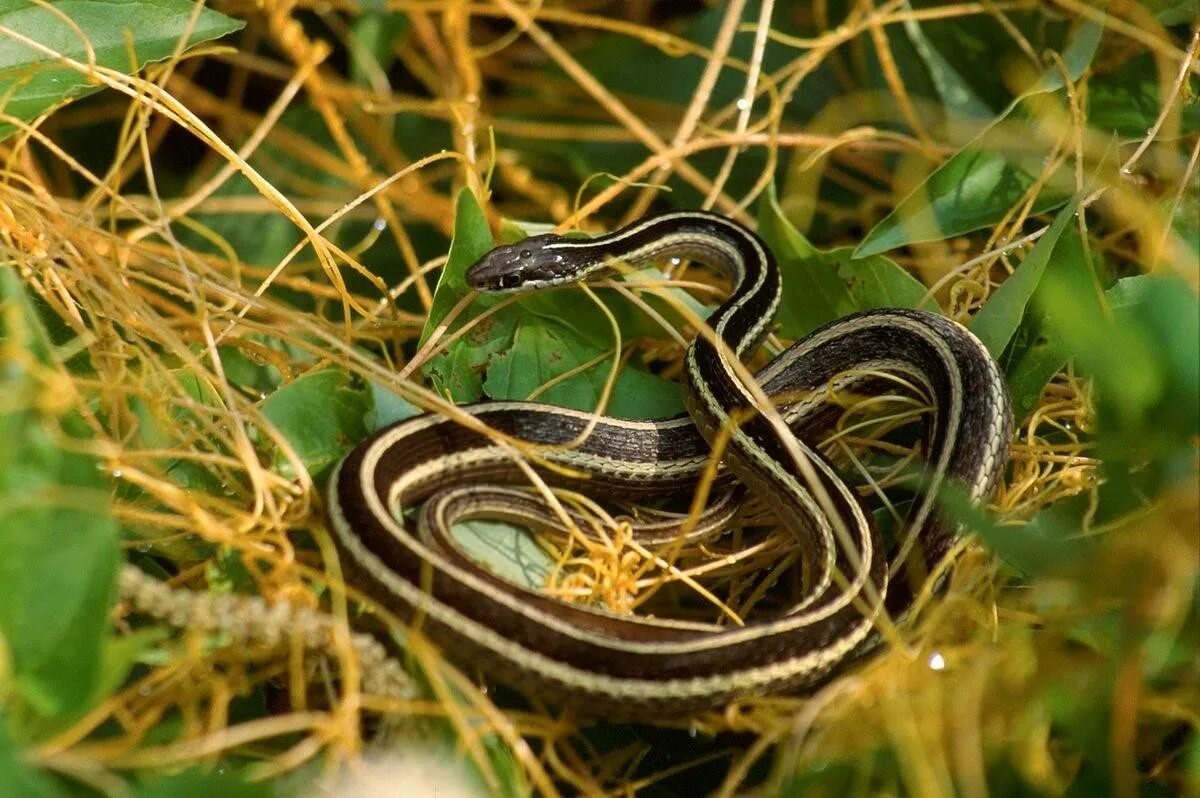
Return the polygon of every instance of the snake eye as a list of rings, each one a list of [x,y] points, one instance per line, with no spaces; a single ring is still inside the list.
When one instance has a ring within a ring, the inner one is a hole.
[[[521,250],[519,254],[522,259],[526,259],[531,257],[531,251],[527,249],[523,249],[525,250]]]

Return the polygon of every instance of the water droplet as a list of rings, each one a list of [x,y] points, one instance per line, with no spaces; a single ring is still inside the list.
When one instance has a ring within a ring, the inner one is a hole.
[[[387,225],[386,220],[381,217],[377,217],[373,222],[373,228],[377,231],[381,232],[386,229]]]
[[[935,652],[929,656],[928,666],[931,670],[938,671],[944,670],[946,663],[944,658],[939,652]]]
[[[744,97],[737,100],[736,105],[739,110],[744,111],[749,110],[752,104],[752,102],[747,98]]]
[[[677,257],[671,257],[669,260],[670,265],[674,266],[678,266],[682,262],[681,258]]]
[[[123,474],[122,469],[114,469],[112,473],[112,477],[116,479],[121,479]]]

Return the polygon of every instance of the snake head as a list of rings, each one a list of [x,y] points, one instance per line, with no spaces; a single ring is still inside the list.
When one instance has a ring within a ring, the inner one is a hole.
[[[560,235],[544,234],[529,237],[513,244],[499,246],[491,250],[470,267],[466,274],[466,282],[472,288],[478,291],[491,293],[527,291],[568,282],[576,278],[570,263],[563,251],[556,251],[552,245],[564,241]]]

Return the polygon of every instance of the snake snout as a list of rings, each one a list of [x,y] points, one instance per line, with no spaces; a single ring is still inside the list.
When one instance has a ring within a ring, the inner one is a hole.
[[[495,248],[486,254],[467,271],[465,278],[469,287],[481,292],[496,292],[535,288],[551,279],[557,279],[562,268],[562,256],[547,252],[544,245],[558,239],[553,235],[531,237],[516,243]]]

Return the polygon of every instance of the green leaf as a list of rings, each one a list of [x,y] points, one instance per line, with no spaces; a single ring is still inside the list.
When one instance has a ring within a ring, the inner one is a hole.
[[[192,248],[225,257],[231,250],[242,263],[274,267],[301,239],[303,234],[293,221],[279,213],[261,213],[240,211],[226,212],[201,210],[190,215],[192,223],[200,227],[204,235],[191,227],[176,223],[173,227],[182,242]],[[253,199],[262,195],[244,175],[236,172],[219,186],[213,197],[231,199],[236,198]],[[318,137],[313,125],[303,126],[308,119],[299,109],[293,109],[280,120],[280,127],[311,139]],[[287,156],[268,143],[251,156],[251,165],[262,167],[267,158],[287,164]],[[311,178],[321,183],[330,183],[324,172],[318,172]],[[214,241],[222,243],[226,250],[217,247]],[[319,138],[313,144],[322,143]]]
[[[1077,373],[1093,378],[1097,415],[1097,435],[1105,476],[1099,517],[1109,518],[1138,506],[1167,483],[1194,474],[1195,440],[1200,431],[1200,307],[1195,292],[1180,278],[1150,275],[1109,290],[1113,307],[1106,307],[1105,297],[1098,292],[1093,275],[1055,269],[1047,271],[1035,300],[1046,314],[1048,331],[1055,336],[1063,353],[1073,359]]]
[[[385,5],[382,9],[364,9],[353,23],[350,51],[353,57],[350,67],[351,79],[358,84],[370,86],[369,74],[374,70],[384,75],[394,62],[398,44],[406,35],[410,27],[409,16],[398,12],[388,12]]]
[[[891,213],[875,226],[854,252],[855,257],[866,257],[915,243],[943,240],[984,228],[999,221],[1008,210],[1021,200],[1035,180],[1031,172],[1012,163],[1016,153],[1002,154],[1021,143],[1021,137],[1029,133],[1010,126],[993,126],[938,168]],[[1042,193],[1032,205],[1034,214],[1051,210],[1066,201],[1067,194],[1059,189]]]
[[[1194,0],[1143,0],[1143,4],[1154,13],[1157,20],[1164,26],[1171,26],[1189,23],[1195,19],[1196,9]]]
[[[1066,74],[1073,81],[1077,81],[1091,64],[1101,40],[1105,25],[1105,21],[1103,17],[1099,19],[1086,18],[1077,25],[1070,40],[1061,55]],[[1065,85],[1063,72],[1052,63],[1046,69],[1032,92],[1056,91]]]
[[[1057,306],[1045,298],[1041,284],[1033,293],[1020,327],[1001,361],[1005,366],[1015,419],[1022,420],[1035,407],[1046,385],[1067,363],[1069,349],[1059,332],[1061,327],[1072,322],[1061,319],[1072,314],[1072,308]],[[1078,225],[1067,225],[1055,246],[1042,278],[1043,283],[1047,275],[1054,274],[1053,280],[1064,281],[1079,291],[1095,292],[1095,275]]]
[[[372,406],[372,398],[366,389],[353,386],[348,376],[340,371],[329,369],[306,375],[279,389],[264,401],[261,407],[263,415],[285,436],[310,474],[317,474],[333,464],[349,447],[367,435],[366,420]],[[290,462],[280,454],[276,464],[284,474],[291,470]]]
[[[219,594],[240,593],[253,596],[257,591],[257,585],[246,563],[245,554],[239,549],[223,547],[204,565],[205,581],[210,592]]]
[[[365,424],[368,432],[374,432],[392,423],[418,415],[422,412],[418,407],[389,389],[371,380],[369,387],[371,398],[371,408],[365,420]]]
[[[1038,575],[1051,573],[1068,564],[1080,560],[1092,545],[1087,539],[1074,540],[1069,537],[1065,529],[1046,513],[1039,515],[1023,526],[1018,527],[1001,525],[983,508],[971,502],[959,485],[947,484],[940,491],[939,500],[949,515],[963,524],[964,531],[971,532],[1011,566],[1026,575]]]
[[[108,482],[95,458],[81,451],[89,431],[73,412],[55,416],[39,409],[49,388],[23,359],[7,353],[30,353],[51,370],[50,348],[13,270],[0,270],[0,335],[6,344],[4,361],[0,362],[0,395],[6,398],[0,418],[0,534],[0,632],[11,659],[16,690],[34,711],[47,718],[77,713],[94,697],[101,670],[102,648],[112,602],[118,556],[118,528],[109,511]]]
[[[10,736],[4,716],[0,716],[0,795],[28,798],[68,798],[74,794],[52,777],[29,767],[23,759],[22,753]]]
[[[469,291],[465,278],[466,271],[480,258],[494,247],[494,242],[484,213],[473,193],[468,188],[462,188],[456,197],[454,231],[446,264],[442,270],[435,290],[431,309],[420,338],[420,344],[424,344],[430,335],[444,319],[447,314]],[[492,296],[482,296],[475,301],[475,308],[482,308],[496,303],[498,299]]]
[[[497,399],[524,399],[539,391],[543,385],[606,353],[611,353],[611,348],[590,340],[573,326],[534,314],[525,314],[516,330],[511,347],[493,359],[488,369],[484,387],[488,395]],[[606,413],[625,418],[654,418],[670,416],[684,411],[679,386],[638,368],[626,366],[619,372]],[[575,375],[559,381],[537,395],[538,400],[560,406],[586,410],[597,407],[612,364],[612,354]]]
[[[1200,307],[1196,295],[1182,278],[1153,274],[1119,280],[1106,294],[1113,312],[1113,327],[1141,330],[1145,332],[1154,361],[1160,371],[1162,387],[1157,403],[1148,413],[1148,425],[1168,442],[1181,442],[1200,433]]]
[[[1123,136],[1139,139],[1145,136],[1160,114],[1162,101],[1159,78],[1153,57],[1148,52],[1129,59],[1113,72],[1096,76],[1089,81],[1087,95],[1087,121],[1090,126],[1115,131]],[[1189,87],[1184,90],[1180,135],[1188,135],[1200,128],[1200,104],[1194,99],[1200,92],[1200,84],[1195,75],[1189,75]]]
[[[506,523],[484,519],[477,519],[454,524],[451,531],[456,542],[466,554],[499,576],[516,584],[534,588],[544,587],[555,564],[553,558],[539,546],[527,531]]]
[[[817,257],[820,253],[794,225],[785,214],[779,202],[776,185],[773,181],[768,186],[764,197],[760,204],[758,214],[758,233],[780,262],[786,259],[800,259]]]
[[[910,244],[945,239],[977,230],[998,222],[1026,193],[1041,170],[1042,148],[1035,146],[1041,137],[1037,120],[1042,114],[1038,105],[1053,100],[1049,93],[1062,87],[1062,75],[1054,68],[1045,73],[1034,88],[1017,99],[980,134],[935,171],[868,233],[853,255],[859,259]],[[1103,26],[1090,21],[1082,23],[1062,56],[1072,78],[1076,80],[1091,61]],[[1063,180],[1051,180],[1033,203],[1032,213],[1042,213],[1063,204],[1069,195]]]
[[[436,389],[441,393],[460,403],[477,401],[484,395],[483,375],[492,359],[511,345],[520,317],[519,311],[510,310],[493,314],[477,323],[465,334],[449,346],[445,352],[431,359],[424,369]],[[464,322],[474,317],[476,309],[473,305],[472,311],[464,315]],[[481,297],[475,304],[487,303],[488,298]]]
[[[272,798],[278,794],[276,787],[268,782],[249,782],[236,774],[224,772],[224,768],[219,768],[217,772],[210,772],[194,769],[157,779],[152,778],[139,785],[136,794],[137,798],[212,798],[216,796],[229,796],[239,798]]]
[[[783,276],[783,296],[778,318],[781,335],[798,339],[820,325],[855,312],[882,307],[917,307],[926,297],[925,287],[891,260],[881,256],[855,260],[852,250],[846,247],[825,251],[816,249],[785,217],[772,187],[768,191],[759,210],[759,230],[775,254]]]
[[[57,0],[52,11],[24,0],[3,0],[0,4],[0,24],[57,53],[86,65],[89,51],[80,37],[81,30],[98,65],[131,74],[151,62],[165,59],[173,53],[184,34],[190,31],[187,46],[223,36],[242,27],[242,23],[206,8],[197,9],[192,0],[127,0],[117,3],[107,0]],[[70,67],[61,66],[56,58],[10,36],[0,37],[0,99],[4,113],[28,121],[61,101],[97,91],[103,86]],[[0,138],[10,135],[17,127],[0,123]],[[62,20],[62,14],[74,22],[77,28]]]
[[[1058,213],[1054,221],[1019,266],[991,297],[970,323],[971,330],[997,359],[1007,346],[1025,314],[1026,307],[1040,283],[1042,275],[1056,249],[1062,231],[1074,217],[1081,198],[1077,197]]]
[[[681,389],[678,384],[639,368],[626,367],[619,374],[607,411],[608,415],[628,419],[655,419],[666,418],[683,413],[685,409]]]
[[[993,110],[976,95],[970,84],[965,81],[959,72],[932,44],[927,38],[920,23],[915,19],[908,19],[902,24],[905,33],[928,70],[934,86],[946,109],[967,117],[984,118],[991,116]],[[903,4],[911,9],[911,3]]]
[[[1062,270],[1051,270],[1044,275],[1042,285],[1036,296],[1037,306],[1046,315],[1048,327],[1061,343],[1064,353],[1074,360],[1081,372],[1096,378],[1103,406],[1120,417],[1119,426],[1133,427],[1157,401],[1163,389],[1163,376],[1158,369],[1158,358],[1144,330],[1130,325],[1114,323],[1105,307],[1093,274]]]
[[[511,338],[514,320],[511,314],[500,314],[484,319],[444,352],[431,359],[423,368],[436,390],[458,402],[477,401],[483,392],[481,372],[493,355],[503,349]],[[450,311],[469,291],[465,281],[465,274],[469,267],[493,247],[494,243],[485,215],[473,193],[464,187],[456,198],[454,231],[446,264],[441,273],[435,290],[431,309],[421,334],[420,345],[424,344]],[[480,295],[460,318],[460,325],[465,323],[499,301],[496,296]]]
[[[1046,386],[1065,366],[1067,360],[1060,347],[1046,334],[1044,321],[1040,315],[1027,317],[1028,329],[1023,325],[1014,341],[1014,354],[1009,360],[1006,369],[1006,380],[1010,394],[1013,416],[1019,422],[1025,419],[1036,406]]]

